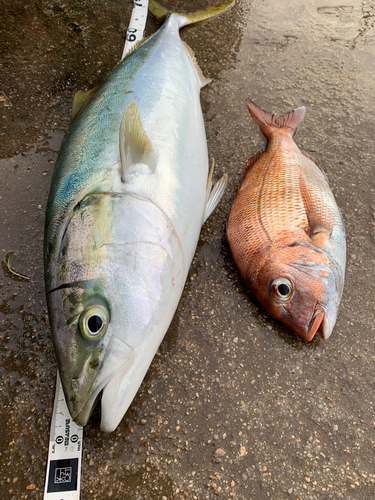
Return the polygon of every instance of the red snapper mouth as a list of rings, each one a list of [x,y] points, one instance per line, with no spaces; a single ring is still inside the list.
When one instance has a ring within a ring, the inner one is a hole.
[[[318,305],[316,308],[312,318],[308,327],[308,331],[306,337],[305,335],[305,340],[308,341],[312,340],[316,333],[319,329],[324,319],[326,313],[326,309],[322,305]]]

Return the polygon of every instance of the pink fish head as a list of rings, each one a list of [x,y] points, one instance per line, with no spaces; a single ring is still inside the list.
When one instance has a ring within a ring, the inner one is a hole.
[[[265,308],[272,316],[286,324],[305,340],[310,341],[317,331],[323,339],[327,339],[331,334],[336,321],[337,313],[343,286],[343,277],[340,271],[334,264],[326,253],[308,245],[298,243],[282,248],[273,248],[264,253],[260,259],[257,273],[251,280],[251,290]]]

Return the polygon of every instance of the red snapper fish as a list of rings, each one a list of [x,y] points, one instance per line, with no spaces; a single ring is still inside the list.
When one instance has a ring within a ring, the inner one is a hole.
[[[227,237],[236,264],[249,289],[270,314],[287,325],[305,340],[310,341],[317,331],[324,340],[330,336],[335,324],[344,282],[346,254],[345,229],[343,218],[330,189],[326,175],[315,159],[307,153],[302,153],[292,138],[305,113],[304,106],[278,118],[262,110],[252,102],[247,101],[248,110],[260,127],[268,141],[267,148],[250,159],[245,166],[236,195],[230,208],[227,221]]]

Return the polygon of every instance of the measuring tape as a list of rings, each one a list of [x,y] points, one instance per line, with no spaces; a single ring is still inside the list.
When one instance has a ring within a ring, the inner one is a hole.
[[[148,10],[148,0],[133,0],[133,9],[129,26],[127,30],[125,46],[123,51],[122,60],[128,52],[138,41],[142,40],[147,18]]]
[[[65,399],[59,373],[57,373],[56,391],[51,425],[48,458],[44,494],[43,500],[80,500],[80,486],[83,440],[83,427],[75,423],[70,415]],[[122,56],[122,60],[129,50],[143,37],[148,11],[148,0],[134,0],[132,14],[126,37],[126,42]]]
[[[44,500],[79,500],[81,464],[82,460],[83,436],[83,427],[75,423],[71,417],[65,399],[59,374],[57,373],[56,391],[51,426],[48,458],[44,496]]]

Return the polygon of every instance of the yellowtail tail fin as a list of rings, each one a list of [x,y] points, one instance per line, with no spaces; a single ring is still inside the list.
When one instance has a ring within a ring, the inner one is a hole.
[[[163,22],[169,15],[174,14],[179,15],[179,23],[180,27],[190,24],[205,20],[220,14],[227,10],[233,6],[235,2],[235,0],[220,3],[216,5],[210,6],[205,9],[186,14],[177,13],[170,11],[166,9],[162,6],[155,0],[149,0],[149,11],[159,22]]]

